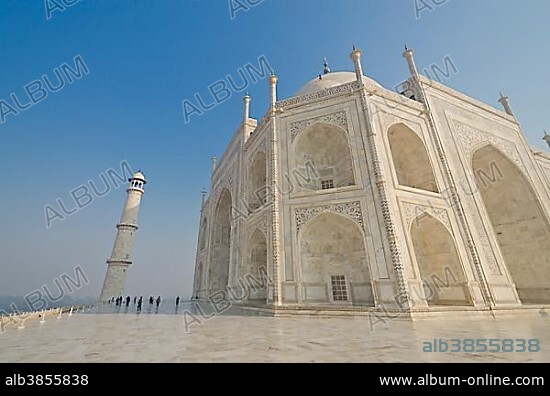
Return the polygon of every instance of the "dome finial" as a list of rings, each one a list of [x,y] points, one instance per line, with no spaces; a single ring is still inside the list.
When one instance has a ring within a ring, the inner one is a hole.
[[[327,58],[325,56],[324,61],[324,74],[327,74],[331,72],[331,71],[328,64]]]

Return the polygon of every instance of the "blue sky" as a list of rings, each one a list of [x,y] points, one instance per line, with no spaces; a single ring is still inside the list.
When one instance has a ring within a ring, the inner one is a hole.
[[[501,0],[450,0],[437,7],[429,0],[417,19],[414,0],[266,0],[246,11],[238,10],[231,20],[228,0],[83,0],[61,11],[55,9],[47,20],[44,0],[1,0],[0,5],[0,98],[10,102],[10,94],[26,99],[24,86],[45,74],[55,81],[54,69],[64,63],[74,66],[74,58],[80,54],[90,72],[16,116],[9,113],[0,128],[0,165],[3,186],[0,198],[0,295],[29,293],[45,284],[55,294],[54,280],[64,273],[74,275],[73,267],[80,265],[91,283],[75,293],[84,296],[99,294],[125,196],[124,187],[112,188],[110,192],[62,221],[55,219],[47,229],[43,206],[56,205],[56,198],[73,207],[70,191],[92,179],[100,186],[100,175],[110,168],[120,171],[121,161],[143,170],[149,180],[140,213],[140,229],[136,238],[128,284],[129,293],[189,296],[191,289],[201,188],[209,186],[210,156],[220,156],[241,120],[243,92],[238,92],[215,108],[184,123],[182,102],[197,93],[208,99],[208,86],[229,74],[237,80],[239,68],[264,56],[279,75],[279,97],[288,97],[322,70],[322,60],[326,55],[333,71],[353,69],[348,56],[353,43],[363,50],[364,73],[390,88],[408,76],[402,53],[404,43],[414,49],[420,70],[434,63],[443,66],[443,59],[449,55],[458,71],[443,83],[496,107],[499,90],[507,94],[531,146],[547,149],[542,139],[542,128],[550,129],[548,88],[550,84],[549,22],[550,3],[543,0],[524,2]],[[252,116],[260,118],[265,113],[268,97],[267,83],[262,81],[248,87],[252,100]]]

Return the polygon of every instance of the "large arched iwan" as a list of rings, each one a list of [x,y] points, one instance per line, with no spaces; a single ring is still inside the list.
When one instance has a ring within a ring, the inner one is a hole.
[[[297,181],[302,188],[312,190],[328,189],[355,185],[355,179],[353,169],[353,163],[348,140],[346,132],[341,128],[327,123],[316,123],[300,133],[293,144],[296,168],[294,174],[307,174],[308,168],[315,168],[314,177],[301,178]]]
[[[266,184],[266,156],[264,152],[259,152],[255,154],[254,158],[249,167],[248,172],[248,180],[246,184],[246,202],[247,206],[251,212],[262,206],[266,203],[266,197],[267,193]]]
[[[425,146],[421,139],[410,128],[403,124],[399,123],[391,126],[388,130],[388,138],[393,162],[399,185],[425,190],[425,191],[438,192],[437,184],[429,157]]]
[[[210,291],[225,289],[228,285],[229,266],[231,247],[231,216],[232,200],[231,193],[225,188],[221,194],[216,209],[212,233],[212,239],[211,243],[212,249],[212,254],[210,262],[210,269],[209,274],[210,282]]]
[[[267,243],[265,235],[258,229],[255,229],[251,236],[248,245],[248,253],[246,259],[246,264],[242,276],[243,279],[247,281],[248,291],[248,300],[258,300],[264,303],[266,302],[267,290],[266,291],[267,286],[263,281],[263,275],[267,273]],[[250,282],[250,277],[254,278],[255,282]]]
[[[437,219],[427,213],[422,213],[411,223],[411,239],[413,243],[416,260],[418,267],[426,300],[429,305],[471,305],[471,297],[466,284],[464,274],[454,240],[447,228]],[[421,295],[419,291],[412,291]]]
[[[306,302],[314,302],[340,304],[348,304],[373,305],[374,301],[367,255],[364,242],[363,232],[355,222],[341,215],[326,211],[315,217],[302,227],[299,234],[300,261],[301,267],[301,279],[305,293],[304,298]]]
[[[474,152],[472,160],[472,166],[478,190],[481,196],[504,260],[518,292],[520,299],[523,303],[550,303],[550,251],[547,246],[550,239],[550,227],[548,219],[531,184],[520,168],[498,149],[491,145],[487,145]]]

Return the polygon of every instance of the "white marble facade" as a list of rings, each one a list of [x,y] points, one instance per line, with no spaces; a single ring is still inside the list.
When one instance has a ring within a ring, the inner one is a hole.
[[[203,199],[195,270],[194,297],[206,301],[218,292],[245,299],[244,303],[272,306],[364,306],[426,310],[448,305],[470,307],[515,306],[550,303],[550,170],[550,155],[530,148],[504,97],[505,113],[416,73],[412,51],[404,52],[411,72],[402,93],[396,93],[363,76],[359,49],[351,53],[354,71],[329,73],[309,81],[293,98],[276,100],[276,76],[270,76],[271,106],[260,122],[248,117],[249,97],[245,98],[245,116],[219,163],[213,165],[209,197]],[[246,274],[258,277],[264,268],[272,281],[266,289],[250,289]]]

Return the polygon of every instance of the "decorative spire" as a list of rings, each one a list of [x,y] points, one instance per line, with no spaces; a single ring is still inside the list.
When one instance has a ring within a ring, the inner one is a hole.
[[[328,64],[327,58],[325,56],[324,61],[324,68],[323,73],[326,74],[330,73],[331,71]]]
[[[550,148],[550,135],[546,132],[548,131],[544,130],[544,134],[545,134],[543,138],[544,141],[546,141]]]
[[[251,99],[247,91],[245,95],[243,98],[244,107],[243,122],[245,123],[248,121],[250,112],[250,101]]]
[[[353,45],[353,49],[351,53],[350,54],[350,58],[353,62],[356,75],[356,78],[359,83],[362,84],[362,78],[363,74],[361,62],[361,54],[362,54],[361,50],[357,49],[355,45]]]
[[[403,57],[406,59],[407,63],[411,76],[416,77],[418,77],[418,73],[414,58],[414,52],[411,48],[410,50],[405,44],[405,50],[403,53]]]
[[[205,188],[203,188],[201,192],[201,207],[205,207],[204,206],[206,202],[207,192]]]
[[[211,157],[211,163],[212,165],[211,172],[212,177],[216,169],[217,163],[217,158],[218,157],[215,156]]]
[[[273,117],[275,114],[275,108],[277,100],[277,85],[278,79],[273,70],[269,78],[270,94],[270,113]]]
[[[501,91],[500,93],[500,97],[498,101],[503,106],[505,113],[515,118],[515,116],[509,102],[509,98],[508,97],[503,95]]]

